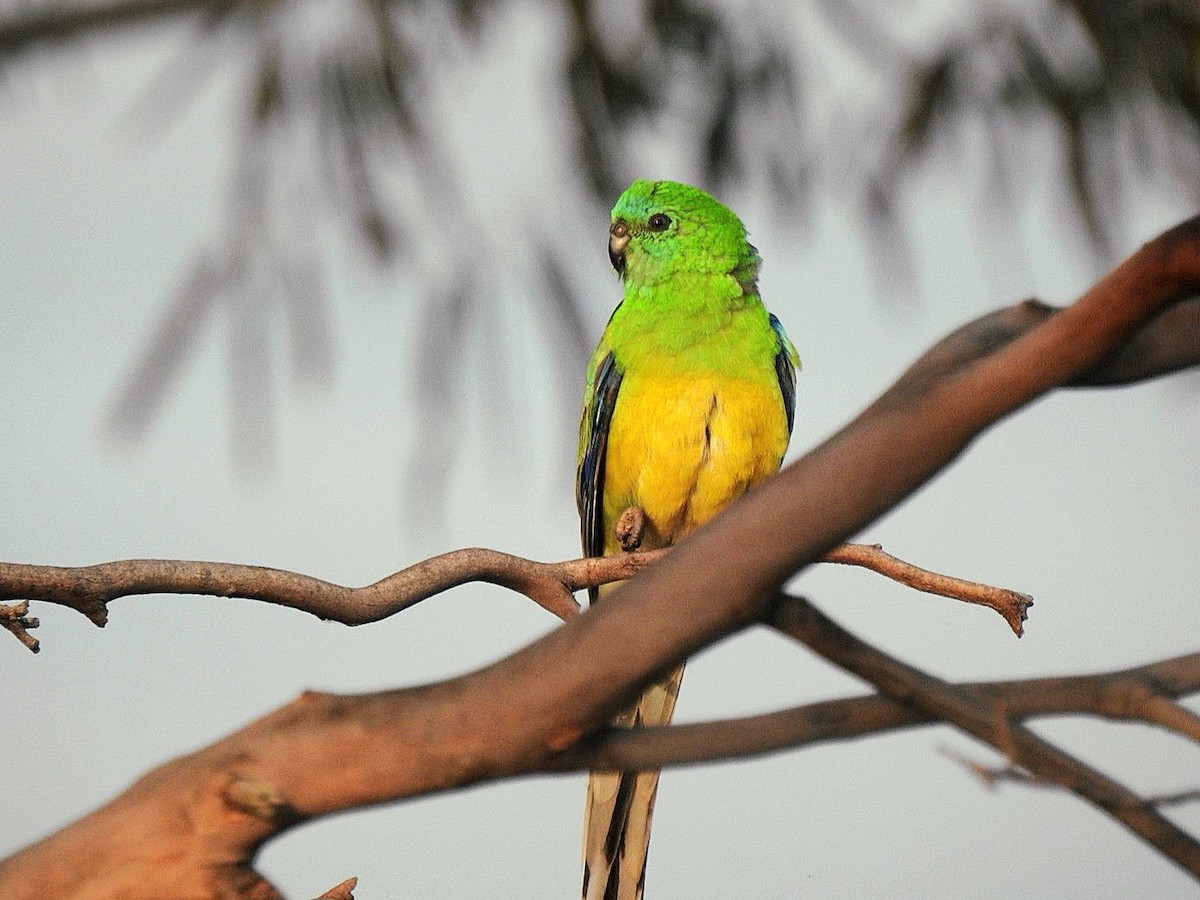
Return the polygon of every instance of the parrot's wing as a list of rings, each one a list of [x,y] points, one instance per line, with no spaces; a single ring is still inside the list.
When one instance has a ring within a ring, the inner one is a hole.
[[[783,328],[782,324],[774,314],[769,314],[769,321],[779,340],[779,348],[774,360],[777,377],[782,396],[787,418],[788,434],[792,432],[794,423],[796,372],[799,363],[799,359],[795,349]]]
[[[613,355],[610,351],[602,359],[596,369],[584,410],[584,419],[581,440],[581,452],[577,476],[577,503],[581,519],[581,533],[584,556],[603,556],[606,535],[603,511],[603,496],[606,452],[610,427],[622,376]],[[590,600],[595,600],[595,589],[589,589]]]

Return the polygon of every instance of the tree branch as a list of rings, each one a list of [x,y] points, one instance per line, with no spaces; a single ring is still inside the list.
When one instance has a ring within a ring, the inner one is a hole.
[[[206,749],[159,767],[105,807],[0,863],[0,895],[13,899],[99,895],[142,897],[278,896],[251,866],[260,844],[294,823],[346,809],[547,768],[560,753],[597,731],[649,680],[703,647],[769,615],[780,625],[811,633],[813,617],[796,600],[779,603],[776,591],[794,573],[819,559],[926,482],[988,426],[1056,385],[1072,381],[1114,355],[1146,319],[1181,297],[1200,292],[1200,219],[1192,219],[1147,244],[1071,306],[1009,341],[973,356],[962,349],[961,331],[936,345],[876,402],[826,442],[736,503],[598,605],[506,658],[473,673],[432,685],[354,697],[309,694]],[[973,698],[880,663],[862,667],[885,695],[956,723],[1020,759],[1032,771],[1058,777],[1200,877],[1195,843],[1124,788],[1073,762]],[[829,657],[842,662],[847,655],[834,644]]]
[[[914,589],[988,607],[1000,613],[1018,637],[1022,636],[1028,608],[1033,605],[1033,599],[1028,594],[953,577],[923,569],[884,552],[879,544],[843,544],[827,552],[821,561],[866,567]]]
[[[1200,878],[1200,843],[1128,788],[1039,737],[1023,725],[992,697],[944,682],[883,653],[850,633],[803,599],[783,598],[771,618],[771,624],[837,665],[873,684],[882,695],[916,708],[932,718],[952,724],[992,746],[1037,779],[1059,784],[1116,820],[1193,876]]]
[[[191,594],[259,600],[313,614],[320,618],[354,626],[379,621],[440,593],[469,582],[491,583],[521,593],[563,620],[580,611],[572,592],[631,577],[668,554],[667,549],[545,564],[494,550],[470,547],[430,558],[364,587],[347,587],[295,572],[252,565],[184,560],[130,559],[77,568],[0,562],[0,600],[21,600],[14,606],[0,605],[0,625],[7,628],[35,653],[41,646],[25,629],[37,627],[37,620],[24,618],[30,600],[56,603],[78,611],[101,628],[107,623],[108,603],[120,597],[156,593]],[[883,552],[879,545],[847,545],[833,549],[824,561],[863,566],[916,589],[989,606],[1000,612],[1019,637],[1026,607],[1033,602],[1026,594],[930,572]]]
[[[652,561],[637,555],[607,559],[582,559],[553,564],[536,562],[493,550],[469,547],[430,558],[364,587],[350,588],[291,571],[251,565],[183,560],[133,559],[80,567],[42,566],[0,562],[0,600],[18,598],[56,603],[77,610],[101,628],[107,621],[107,604],[118,597],[156,593],[180,593],[252,599],[292,608],[353,626],[383,619],[447,589],[472,581],[496,584],[522,593],[562,619],[579,611],[571,592],[591,584],[630,577]]]
[[[824,701],[760,715],[666,727],[628,729],[606,728],[560,755],[550,767],[554,772],[580,769],[639,770],[740,758],[866,736],[943,721],[937,716],[914,705],[879,694]],[[1053,715],[1080,714],[1159,725],[1191,738],[1190,732],[1165,725],[1126,698],[1149,692],[1165,703],[1180,696],[1200,692],[1200,652],[1136,668],[1078,676],[953,684],[948,686],[999,710],[1012,722]],[[1167,693],[1159,693],[1156,673],[1169,670],[1176,676],[1176,687]],[[900,664],[888,656],[889,664]]]
[[[1067,380],[1063,387],[1102,387],[1126,385],[1163,376],[1200,364],[1200,298],[1185,289],[1179,298],[1150,317],[1121,344],[1095,364]],[[923,363],[931,373],[940,369],[949,370],[960,363],[972,361],[1001,348],[1064,310],[1033,298],[1021,303],[994,311],[968,323],[939,344],[936,355],[926,358]]]

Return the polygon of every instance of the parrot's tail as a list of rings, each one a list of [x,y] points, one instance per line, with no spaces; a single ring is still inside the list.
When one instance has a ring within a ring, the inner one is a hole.
[[[642,900],[651,821],[660,771],[652,770],[642,772],[594,772],[590,774],[584,826],[584,849],[583,900]],[[653,726],[670,724],[685,666],[680,665],[663,680],[650,686],[634,705],[617,716],[613,725],[624,727]]]

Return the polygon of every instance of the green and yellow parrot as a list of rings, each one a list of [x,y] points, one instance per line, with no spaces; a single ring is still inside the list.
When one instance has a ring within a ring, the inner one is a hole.
[[[702,190],[677,182],[637,180],[622,194],[612,211],[609,245],[610,260],[624,283],[624,298],[614,311],[588,368],[578,454],[577,495],[584,553],[592,557],[620,552],[628,543],[617,536],[617,521],[628,508],[640,509],[640,547],[651,550],[679,541],[738,497],[779,469],[793,424],[797,354],[777,319],[766,310],[756,290],[760,259],[738,217]],[[585,818],[583,895],[586,900],[634,900],[642,897],[650,823],[659,772],[590,774]],[[615,719],[620,726],[665,725],[671,720],[683,669],[681,665]]]

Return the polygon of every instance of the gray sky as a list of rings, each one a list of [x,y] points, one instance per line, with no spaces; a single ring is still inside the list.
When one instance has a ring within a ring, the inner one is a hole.
[[[172,32],[88,46],[7,69],[0,146],[0,558],[70,565],[141,556],[229,560],[289,568],[348,584],[364,584],[432,553],[477,544],[545,560],[578,554],[572,487],[575,421],[562,415],[522,257],[509,254],[511,213],[545,209],[538,186],[570,169],[570,158],[533,123],[525,154],[480,155],[515,119],[483,114],[505,95],[487,69],[502,53],[463,73],[465,112],[445,123],[486,228],[480,251],[497,255],[495,309],[510,343],[504,355],[516,403],[486,416],[491,394],[470,397],[456,437],[462,443],[440,529],[417,526],[433,513],[405,502],[404,463],[420,450],[412,427],[414,273],[361,274],[354,251],[333,238],[336,377],[325,393],[282,392],[274,469],[250,482],[231,468],[223,342],[216,322],[167,411],[142,444],[120,448],[102,437],[102,418],[196,246],[220,226],[231,80],[220,76],[164,135],[133,112],[143,87],[187,40]],[[994,614],[904,590],[869,574],[831,567],[804,574],[799,587],[859,635],[944,678],[977,680],[1112,669],[1198,649],[1195,585],[1200,582],[1197,381],[1178,378],[1129,390],[1053,395],[984,436],[947,474],[861,536],[926,567],[1024,590],[1037,597],[1025,638],[1017,642]],[[41,655],[0,643],[7,687],[0,753],[17,771],[0,806],[0,855],[16,849],[106,801],[149,767],[208,743],[310,688],[346,693],[422,683],[483,665],[554,627],[549,615],[500,589],[464,587],[383,623],[352,629],[244,601],[155,596],[114,602],[105,631],[56,606],[39,605]],[[1062,792],[1011,788],[989,793],[940,750],[997,763],[991,751],[944,727],[666,774],[659,796],[648,880],[650,896],[1187,897],[1195,885],[1104,817]],[[870,275],[863,243],[844,208],[819,208],[805,238],[760,196],[729,197],[766,260],[761,288],[802,354],[794,456],[849,419],[935,338],[984,310],[1031,295],[1067,303],[1103,270],[1062,222],[1050,172],[1028,173],[1047,199],[1018,208],[1019,239],[977,224],[991,213],[977,179],[951,159],[912,188],[921,304],[896,304]],[[298,829],[265,848],[260,868],[291,896],[311,896],[353,874],[361,877],[358,897],[565,897],[577,891],[583,775],[520,780],[339,817]],[[862,692],[859,684],[774,635],[758,631],[727,642],[690,664],[677,713],[682,721],[737,714]],[[1036,729],[1147,794],[1196,788],[1200,752],[1185,742],[1138,727],[1066,720],[1040,723]],[[592,288],[589,321],[595,337],[620,293],[606,265],[604,213],[558,190],[550,200]],[[1121,254],[1192,211],[1166,192],[1144,192],[1130,213]],[[546,56],[530,51],[517,94],[536,110]],[[473,382],[488,386],[488,347],[466,347]],[[1196,804],[1170,813],[1183,826],[1200,831]]]

